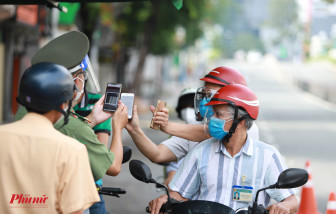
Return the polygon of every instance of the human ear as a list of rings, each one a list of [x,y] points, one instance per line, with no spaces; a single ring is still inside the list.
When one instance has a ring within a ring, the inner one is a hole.
[[[60,109],[65,110],[63,111],[67,111],[67,110],[69,106],[67,102],[65,102],[60,105]]]

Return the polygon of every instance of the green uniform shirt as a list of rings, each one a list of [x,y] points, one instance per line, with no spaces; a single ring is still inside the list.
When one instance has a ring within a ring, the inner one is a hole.
[[[94,179],[97,180],[101,179],[105,174],[108,169],[112,164],[114,159],[114,155],[111,151],[107,149],[107,147],[98,140],[96,135],[91,127],[87,123],[84,118],[77,114],[71,113],[68,124],[62,127],[63,123],[63,119],[57,123],[53,126],[62,133],[66,135],[76,139],[80,142],[86,145],[88,153],[91,169]],[[15,117],[15,121],[20,119],[28,112],[24,107],[20,107]]]
[[[93,108],[95,103],[100,99],[102,95],[98,94],[88,93],[85,90],[84,96],[80,104],[77,105],[73,108],[76,113],[84,117],[88,116],[91,112]],[[112,128],[111,123],[112,123],[112,119],[110,117],[109,119],[102,123],[98,124],[92,128],[96,134],[99,133],[106,133],[109,135],[111,135]],[[99,185],[102,186],[103,184],[102,179],[101,179],[95,182]]]
[[[83,100],[83,103],[81,103],[77,105],[73,108],[76,113],[84,117],[88,116],[91,112],[95,103],[100,99],[102,95],[98,94],[89,93],[85,93],[85,96]],[[111,131],[112,129],[111,125],[112,121],[110,117],[109,119],[102,123],[96,125],[93,129],[97,135],[97,133],[106,133],[110,135],[111,135]]]

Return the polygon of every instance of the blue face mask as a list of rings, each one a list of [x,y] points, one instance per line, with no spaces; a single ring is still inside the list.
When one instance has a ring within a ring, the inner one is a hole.
[[[209,123],[208,127],[210,135],[215,138],[219,140],[223,140],[223,138],[230,132],[225,131],[224,128],[225,124],[225,120],[219,119],[220,118],[211,117]]]
[[[208,103],[204,97],[203,99],[199,104],[199,109],[200,115],[204,118],[207,112],[207,117],[212,116],[214,114],[212,109],[211,106],[204,106]],[[208,113],[207,111],[208,109]]]

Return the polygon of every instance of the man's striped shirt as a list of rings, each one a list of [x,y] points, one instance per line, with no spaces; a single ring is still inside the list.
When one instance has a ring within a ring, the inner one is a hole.
[[[246,207],[252,204],[233,200],[233,194],[232,190],[234,185],[245,186],[253,186],[253,193],[252,202],[255,199],[256,191],[262,188],[276,183],[279,175],[283,171],[287,168],[286,164],[277,149],[272,146],[259,141],[248,138],[239,153],[232,157],[225,148],[224,144],[216,139],[212,138],[197,145],[193,150],[189,152],[172,181],[169,185],[172,190],[180,193],[183,197],[194,200],[205,200],[218,202],[230,207],[235,210],[242,207]],[[296,192],[294,189],[284,190],[273,190],[266,191],[259,194],[258,204],[262,204],[266,207],[269,203],[271,198],[277,201],[281,201],[288,197]],[[242,176],[245,176],[245,184],[242,183]]]

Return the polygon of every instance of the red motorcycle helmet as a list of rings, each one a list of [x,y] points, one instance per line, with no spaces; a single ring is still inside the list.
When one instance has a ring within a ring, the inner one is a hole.
[[[234,107],[235,109],[234,115],[233,122],[228,134],[223,138],[223,142],[229,143],[230,139],[235,131],[239,123],[245,119],[249,117],[255,120],[258,116],[259,112],[259,102],[257,97],[252,90],[247,87],[243,85],[237,84],[230,84],[219,89],[206,106],[219,105],[224,104],[228,104]],[[248,112],[239,118],[238,119],[238,109],[242,109]]]
[[[223,104],[229,104],[236,107],[244,109],[249,115],[252,119],[257,119],[259,112],[259,102],[257,97],[253,91],[247,87],[243,85],[237,84],[231,84],[226,86],[219,89],[206,106],[218,105]]]
[[[225,86],[225,85],[234,84],[239,84],[247,86],[246,80],[245,79],[242,74],[234,69],[222,66],[220,67],[218,67],[209,72],[205,77],[200,79],[201,80],[207,82]]]

